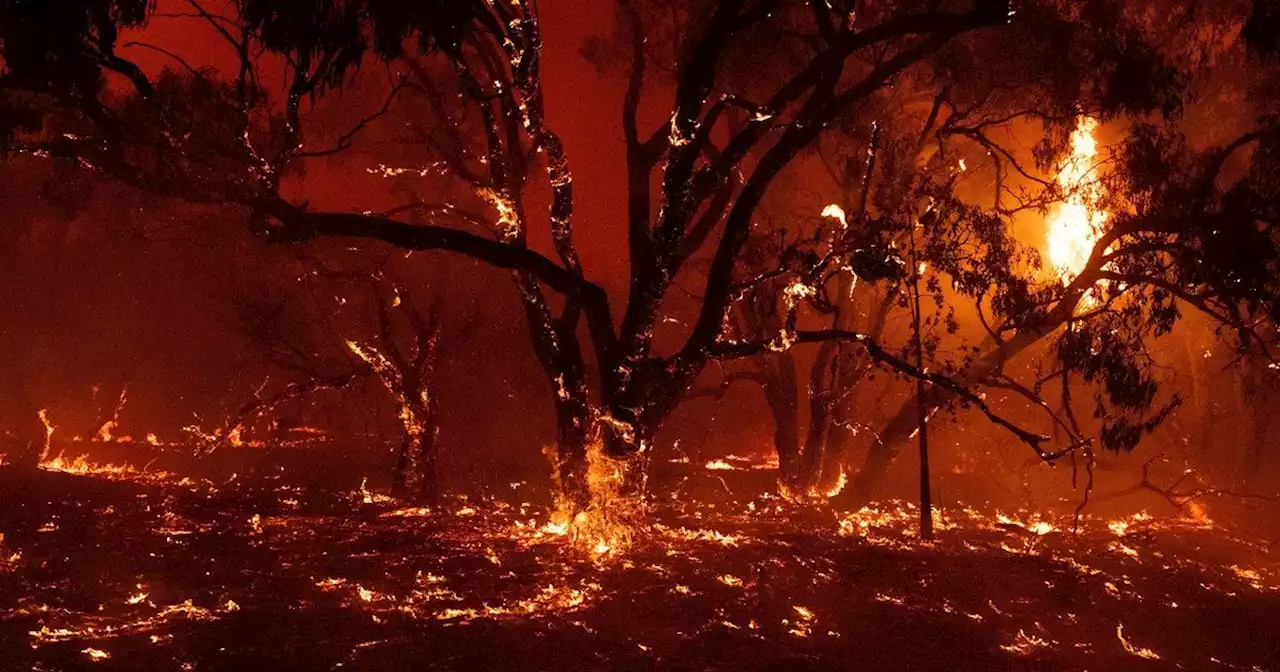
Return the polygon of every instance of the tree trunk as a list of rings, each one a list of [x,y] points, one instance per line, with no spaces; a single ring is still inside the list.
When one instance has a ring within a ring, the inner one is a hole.
[[[438,504],[440,500],[440,493],[435,434],[434,429],[421,436],[419,442],[420,457],[418,461],[418,501],[430,505]]]
[[[878,440],[870,446],[863,466],[854,480],[845,500],[849,505],[862,505],[871,500],[878,490],[890,466],[900,453],[903,444],[914,437],[921,414],[928,417],[949,400],[949,395],[936,386],[927,389],[919,401],[914,395],[903,404],[886,425]],[[967,386],[977,385],[997,374],[1011,358],[1030,348],[1058,329],[1065,320],[1051,318],[1041,326],[1028,328],[1016,334],[1002,344],[988,338],[983,347],[984,354],[956,379],[959,384]]]
[[[799,422],[793,367],[789,385],[775,378],[771,383],[763,386],[766,401],[771,411],[774,422],[774,442],[779,462],[779,479],[785,482],[790,481],[796,471],[800,455]]]
[[[815,486],[823,493],[831,493],[836,489],[845,473],[845,459],[852,434],[848,428],[835,422],[834,418],[828,429],[827,439],[820,472]]]
[[[916,378],[917,427],[919,454],[919,474],[920,538],[925,540],[933,538],[931,483],[928,447],[928,432],[927,424],[929,412],[924,402],[926,391],[924,379]],[[922,335],[921,331],[922,313],[919,283],[920,275],[916,252],[914,230],[911,237],[912,299],[913,303],[912,324],[914,345],[915,365],[918,370],[924,371]]]
[[[435,389],[435,359],[433,355],[429,360],[423,382],[423,390],[418,397],[425,400],[421,409],[424,414],[420,427],[417,462],[418,474],[418,497],[421,502],[431,505],[439,503],[441,493],[437,461],[438,452],[439,412],[437,397],[434,393]]]
[[[407,431],[403,431],[395,465],[392,472],[392,482],[391,493],[393,497],[403,498],[408,496],[408,475],[410,464],[410,457],[414,449],[412,437]]]
[[[1244,361],[1241,376],[1241,388],[1243,395],[1247,426],[1247,430],[1243,438],[1244,454],[1240,463],[1241,467],[1237,480],[1242,491],[1252,492],[1260,480],[1265,467],[1269,430],[1273,414],[1272,410],[1275,397],[1275,388],[1268,374],[1273,372],[1253,360]]]
[[[590,505],[591,497],[588,480],[588,452],[592,437],[592,420],[589,406],[584,399],[562,396],[557,397],[555,404],[556,424],[556,475],[559,481],[562,495],[575,513],[584,510]]]
[[[815,485],[821,468],[829,431],[833,397],[837,392],[835,385],[838,375],[838,363],[839,344],[833,341],[822,344],[811,368],[809,384],[809,421],[801,464],[792,484],[800,492],[806,492]]]

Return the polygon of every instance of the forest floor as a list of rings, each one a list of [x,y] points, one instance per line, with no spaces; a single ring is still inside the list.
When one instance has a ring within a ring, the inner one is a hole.
[[[238,478],[219,483],[124,471],[85,474],[0,467],[0,660],[6,670],[96,670],[594,670],[1093,669],[1280,670],[1280,557],[1205,520],[1157,520],[1141,515],[1118,520],[1088,520],[1078,535],[1069,521],[955,508],[943,512],[937,540],[922,544],[914,535],[915,511],[892,501],[851,513],[789,503],[763,492],[708,502],[664,498],[627,548],[598,554],[579,549],[549,528],[532,486],[516,483],[484,497],[454,497],[432,510],[412,508],[371,492],[302,487],[271,478]]]

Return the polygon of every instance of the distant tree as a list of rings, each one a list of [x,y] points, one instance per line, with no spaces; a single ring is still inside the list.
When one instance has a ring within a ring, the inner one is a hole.
[[[383,274],[373,280],[372,301],[376,307],[377,325],[371,342],[352,339],[345,341],[348,348],[371,369],[399,407],[397,413],[401,426],[401,437],[392,474],[392,493],[398,496],[408,496],[430,503],[438,501],[440,494],[438,466],[439,399],[441,392],[437,385],[441,354],[471,334],[475,322],[469,321],[445,333],[443,320],[446,312],[447,278],[434,284],[430,302],[416,301],[401,281],[397,281]]]
[[[299,404],[315,406],[317,395],[327,392],[347,396],[369,377],[388,392],[394,405],[397,433],[390,477],[393,496],[430,503],[439,500],[438,437],[440,418],[438,376],[441,355],[454,348],[474,331],[476,312],[445,323],[451,308],[447,293],[452,280],[447,263],[436,267],[426,283],[427,299],[418,299],[384,256],[355,254],[351,263],[333,265],[311,257],[300,258],[296,270],[302,277],[290,277],[283,295],[263,297],[260,283],[254,287],[259,296],[240,294],[233,304],[244,314],[243,323],[263,360],[283,373],[279,382],[266,381],[215,430],[195,429],[206,451],[267,436],[276,441],[280,411]]]
[[[911,277],[907,251],[910,231],[922,237],[928,293],[929,367],[971,391],[1021,398],[1047,413],[1048,429],[1066,435],[1068,447],[1088,449],[1093,430],[1076,423],[1070,396],[1073,380],[1092,391],[1098,441],[1107,448],[1129,450],[1179,403],[1175,394],[1157,403],[1158,367],[1147,353],[1147,340],[1171,329],[1179,308],[1198,310],[1243,336],[1242,347],[1266,345],[1252,326],[1267,320],[1274,293],[1262,271],[1234,288],[1218,282],[1201,284],[1208,233],[1187,220],[1174,236],[1179,255],[1151,254],[1146,261],[1172,273],[1184,263],[1192,283],[1178,287],[1167,278],[1120,267],[1120,243],[1142,242],[1143,233],[1124,233],[1107,241],[1081,273],[1103,272],[1112,295],[1103,300],[1086,276],[1082,291],[1070,292],[1028,243],[1013,238],[1014,222],[1024,214],[1052,213],[1067,195],[1053,179],[1069,133],[1081,115],[1111,120],[1155,110],[1166,113],[1161,128],[1174,128],[1182,105],[1199,103],[1184,85],[1205,50],[1220,52],[1239,29],[1242,14],[1214,14],[1204,22],[1168,3],[1169,15],[1128,23],[1133,29],[1165,36],[1160,49],[1148,47],[1145,58],[1161,57],[1182,70],[1167,70],[1154,59],[1146,64],[1164,75],[1139,78],[1152,87],[1132,87],[1132,73],[1099,82],[1096,69],[1070,61],[1088,54],[1075,48],[1044,59],[1022,53],[1015,72],[981,69],[898,85],[864,128],[826,136],[835,151],[824,152],[839,215],[857,232],[856,255],[840,254],[831,223],[787,232],[764,228],[759,234],[774,258],[744,275],[769,279],[773,286],[760,288],[767,298],[786,285],[775,268],[805,279],[786,259],[821,258],[836,272],[813,275],[799,313],[791,318],[783,301],[748,301],[756,326],[741,333],[783,329],[789,317],[804,325],[818,320],[841,331],[857,331],[906,358],[910,339],[895,346],[884,332],[885,311],[911,313],[903,283]],[[920,416],[974,404],[974,399],[940,384],[927,386],[923,411],[911,400],[880,428],[855,404],[857,378],[839,379],[865,369],[837,348],[824,344],[800,390],[808,390],[809,422],[801,440],[779,434],[778,448],[788,485],[827,491],[844,471],[845,444],[855,431],[867,429],[868,457],[846,497],[865,498],[920,424]],[[1108,228],[1150,208],[1145,217],[1204,217],[1180,202],[1132,204],[1128,199],[1141,193],[1130,181],[1192,181],[1201,163],[1245,150],[1274,130],[1274,113],[1261,95],[1254,127],[1220,149],[1182,157],[1177,165],[1133,162],[1134,152],[1156,126],[1140,121],[1112,161],[1103,161],[1085,187],[1111,195],[1091,208],[1128,214],[1107,219]],[[1261,230],[1240,267],[1273,267],[1268,197],[1259,197],[1248,214]],[[794,368],[759,367],[772,386],[796,387]],[[1215,65],[1252,72],[1256,88],[1272,69],[1255,59]],[[1047,431],[1018,435],[1049,460],[1069,453],[1047,449]],[[1033,123],[1043,129],[1045,141],[1033,155],[1016,147]],[[956,307],[970,302],[983,329],[959,329]],[[1042,362],[1021,382],[1014,358],[1030,352]],[[775,408],[776,427],[797,426],[795,407]],[[1144,53],[1137,38],[1129,36],[1130,60]],[[1208,194],[1199,206],[1211,212],[1220,205]],[[790,218],[814,222],[817,208]],[[980,53],[980,40],[956,43]],[[803,444],[804,460],[786,458]],[[1250,307],[1238,313],[1223,307],[1234,303]],[[972,185],[991,184],[990,198]]]

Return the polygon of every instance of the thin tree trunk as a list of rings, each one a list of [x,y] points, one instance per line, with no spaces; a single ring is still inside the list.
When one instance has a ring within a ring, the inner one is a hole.
[[[916,387],[917,427],[919,447],[920,539],[931,539],[933,535],[931,485],[930,479],[927,431],[928,412],[924,400],[926,390],[923,378],[916,378]],[[921,268],[916,256],[915,237],[912,229],[910,240],[912,264],[912,323],[914,339],[915,363],[917,369],[923,371],[924,367],[921,325],[922,318],[919,281]]]
[[[423,387],[418,397],[424,401],[421,405],[424,416],[420,426],[420,434],[418,438],[418,459],[416,460],[419,473],[418,494],[420,501],[429,504],[438,504],[441,493],[437,460],[439,449],[438,439],[439,423],[439,410],[438,401],[435,391],[435,353],[432,345],[433,352],[424,364],[426,370],[422,373]]]
[[[557,397],[555,405],[556,425],[556,467],[562,493],[575,512],[584,510],[590,505],[591,497],[588,480],[588,452],[592,437],[591,416],[589,406],[584,399]]]
[[[440,499],[440,491],[437,461],[437,449],[435,425],[432,421],[429,426],[418,439],[419,458],[418,463],[418,499],[425,504],[437,504]]]
[[[914,436],[921,415],[929,416],[950,399],[945,392],[936,386],[927,388],[918,400],[915,395],[903,404],[886,425],[879,438],[869,449],[863,466],[854,480],[848,501],[852,504],[863,504],[870,500],[878,490],[890,466],[897,458],[903,445]],[[1000,344],[988,338],[982,347],[984,354],[955,380],[961,385],[976,385],[996,374],[1011,358],[1030,348],[1058,329],[1065,321],[1051,319],[1039,327],[1027,328]]]
[[[767,363],[769,382],[763,386],[763,391],[774,421],[774,443],[779,463],[779,479],[785,482],[790,482],[796,473],[800,454],[798,404],[794,357],[789,352],[770,357],[773,361]]]
[[[413,449],[412,437],[407,431],[403,431],[395,465],[392,474],[392,485],[391,492],[392,496],[402,498],[407,496],[408,475],[411,453]]]

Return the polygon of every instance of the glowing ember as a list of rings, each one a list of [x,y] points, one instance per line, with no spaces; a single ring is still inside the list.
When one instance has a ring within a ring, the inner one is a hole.
[[[38,416],[45,428],[45,441],[43,450],[39,460],[42,462],[47,459],[51,449],[51,442],[52,436],[55,430],[55,426],[50,421],[47,414],[47,409],[39,409]]]
[[[796,619],[792,622],[792,626],[788,633],[794,636],[801,637],[808,637],[812,631],[812,626],[815,616],[811,609],[801,606],[793,606],[793,610],[797,615]]]
[[[1050,646],[1049,642],[1039,637],[1032,635],[1027,635],[1024,630],[1019,630],[1013,642],[1007,645],[1001,645],[1000,648],[1008,652],[1023,656],[1030,655],[1035,649]]]
[[[1123,624],[1118,624],[1116,632],[1118,638],[1125,651],[1139,657],[1152,660],[1159,660],[1160,656],[1150,649],[1135,646],[1126,639],[1123,634]]]
[[[1054,530],[1053,524],[1043,521],[1038,521],[1028,526],[1028,530],[1040,536],[1048,534]]]

